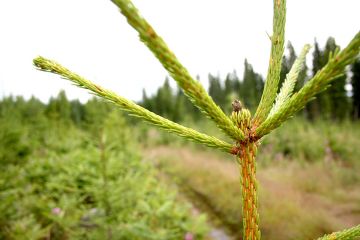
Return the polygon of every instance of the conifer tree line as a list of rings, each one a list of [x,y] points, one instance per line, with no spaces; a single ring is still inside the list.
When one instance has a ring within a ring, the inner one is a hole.
[[[60,126],[74,125],[82,128],[91,129],[92,126],[102,122],[109,112],[117,110],[114,106],[96,98],[92,98],[87,103],[82,103],[78,100],[69,100],[66,95],[65,91],[61,90],[57,96],[50,98],[49,102],[45,104],[34,96],[27,100],[20,96],[7,96],[0,100],[0,120],[18,122],[25,124],[29,123],[41,126],[48,123],[56,123]]]
[[[327,120],[360,119],[360,60],[358,59],[349,70],[347,74],[335,80],[328,90],[321,94],[305,108],[302,114],[308,119],[313,120],[319,118]],[[255,71],[250,63],[245,58],[244,65],[244,71],[242,77],[235,71],[226,75],[225,79],[209,74],[208,76],[209,86],[208,90],[209,94],[214,100],[225,112],[230,113],[231,109],[231,102],[235,99],[239,99],[249,110],[254,110],[260,100],[264,85],[264,80],[262,76]],[[141,105],[154,112],[175,121],[181,121],[190,116],[196,120],[200,115],[199,111],[189,102],[181,91],[177,89],[171,89],[168,77],[163,84],[154,95],[148,96],[144,89]],[[335,51],[338,47],[334,38],[330,37],[322,49],[316,40],[312,50],[313,59],[311,69],[305,64],[299,75],[295,90],[298,90],[327,63],[330,54]],[[297,57],[297,54],[290,41],[287,46],[287,54],[283,57],[280,81],[280,85],[285,80],[286,76]]]
[[[56,97],[52,97],[46,105],[34,97],[27,100],[21,97],[6,97],[0,100],[0,117],[8,114],[15,115],[20,119],[34,119],[38,117],[68,123],[73,123],[78,126],[85,127],[114,108],[111,104],[106,104],[101,100],[94,98],[83,104],[78,100],[69,100],[64,91],[60,91]],[[329,89],[321,94],[305,108],[302,114],[308,119],[312,120],[320,118],[328,120],[360,119],[360,57],[349,69],[346,76],[341,77],[335,81]],[[231,113],[231,102],[235,99],[239,99],[247,107],[252,110],[258,105],[264,85],[264,78],[255,71],[249,62],[244,60],[244,71],[241,77],[236,71],[226,75],[225,80],[212,74],[208,75],[209,86],[208,91],[210,95],[219,106],[227,113]],[[194,120],[200,119],[201,113],[187,98],[181,90],[171,88],[167,77],[163,85],[150,97],[143,89],[143,96],[140,104],[149,110],[175,121]],[[316,41],[313,47],[313,68],[309,69],[306,64],[299,75],[296,87],[297,90],[320,69],[326,64],[330,53],[335,50],[337,46],[334,38],[329,38],[322,49]],[[280,82],[284,80],[297,56],[293,46],[288,42],[287,53],[283,58]]]

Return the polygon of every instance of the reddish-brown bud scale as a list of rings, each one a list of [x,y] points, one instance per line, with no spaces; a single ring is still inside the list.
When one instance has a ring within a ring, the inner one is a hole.
[[[234,112],[238,112],[242,110],[242,105],[240,101],[238,100],[234,100],[232,103],[233,110]]]

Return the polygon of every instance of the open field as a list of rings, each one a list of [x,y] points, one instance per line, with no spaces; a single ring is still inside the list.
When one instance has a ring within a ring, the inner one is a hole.
[[[238,168],[233,156],[206,149],[134,121],[130,124],[129,120],[109,105],[94,99],[82,106],[77,102],[68,103],[63,93],[46,106],[34,98],[27,101],[21,98],[7,98],[0,104],[0,168],[2,172],[0,179],[0,239],[99,239],[181,239],[187,236],[199,239],[226,240],[225,234],[238,238],[242,235],[241,212],[241,200]],[[264,139],[258,158],[258,177],[260,184],[260,218],[262,233],[265,239],[313,239],[327,233],[360,224],[360,148],[360,122],[332,122],[320,121],[310,122],[298,117]],[[207,121],[188,121],[184,124],[229,141]]]
[[[356,225],[360,222],[360,184],[343,184],[345,171],[335,163],[331,164],[324,162],[301,164],[294,162],[279,161],[269,166],[259,167],[258,174],[260,185],[260,204],[261,226],[264,239],[313,239],[327,233]],[[214,224],[224,228],[237,239],[241,237],[241,201],[239,183],[239,176],[236,163],[231,158],[225,159],[221,156],[212,154],[206,151],[196,150],[186,147],[177,148],[164,146],[146,150],[146,156],[155,163],[157,167],[179,185],[181,190],[194,202],[196,207],[208,213]]]

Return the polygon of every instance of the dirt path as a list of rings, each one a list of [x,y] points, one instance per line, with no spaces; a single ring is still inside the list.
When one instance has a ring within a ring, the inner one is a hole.
[[[175,155],[176,153],[176,157],[182,159],[186,161],[193,160],[193,156],[191,150],[186,148],[176,149],[165,146],[158,147],[145,150],[146,159],[151,161],[155,161],[159,158],[168,158]],[[228,234],[224,228],[215,225],[210,222],[207,222],[211,228],[209,233],[206,239],[209,240],[234,240],[234,238]],[[182,198],[184,198],[191,203],[193,210],[193,214],[196,215],[201,214],[202,211],[195,206],[187,196],[182,195]],[[201,155],[200,157],[204,159],[210,157],[210,156]],[[172,186],[176,188],[178,186]],[[177,191],[181,193],[181,190]]]

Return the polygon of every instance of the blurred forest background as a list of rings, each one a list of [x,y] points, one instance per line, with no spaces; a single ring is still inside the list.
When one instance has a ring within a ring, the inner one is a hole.
[[[0,169],[0,239],[238,239],[242,236],[241,200],[238,171],[232,157],[206,149],[159,131],[123,114],[112,105],[95,98],[85,103],[68,99],[62,90],[57,96],[44,103],[33,97],[27,100],[19,96],[4,97],[0,102]],[[348,68],[347,75],[335,80],[333,85],[323,92],[292,120],[264,140],[258,157],[260,189],[260,209],[262,234],[265,239],[312,239],[333,231],[360,224],[360,96],[360,59]],[[229,73],[225,79],[209,74],[209,94],[226,113],[230,114],[232,100],[239,99],[249,108],[254,111],[260,99],[265,79],[256,72],[249,61],[245,60],[243,74]],[[225,138],[209,121],[200,117],[200,113],[179,89],[171,89],[168,78],[154,95],[148,95],[144,89],[141,105],[154,112],[175,121],[221,138]],[[314,44],[312,66],[303,68],[297,83],[297,90],[326,64],[329,55],[337,46],[334,38],[329,38],[324,47]],[[288,43],[282,66],[281,77],[283,82],[296,57],[295,49]]]

